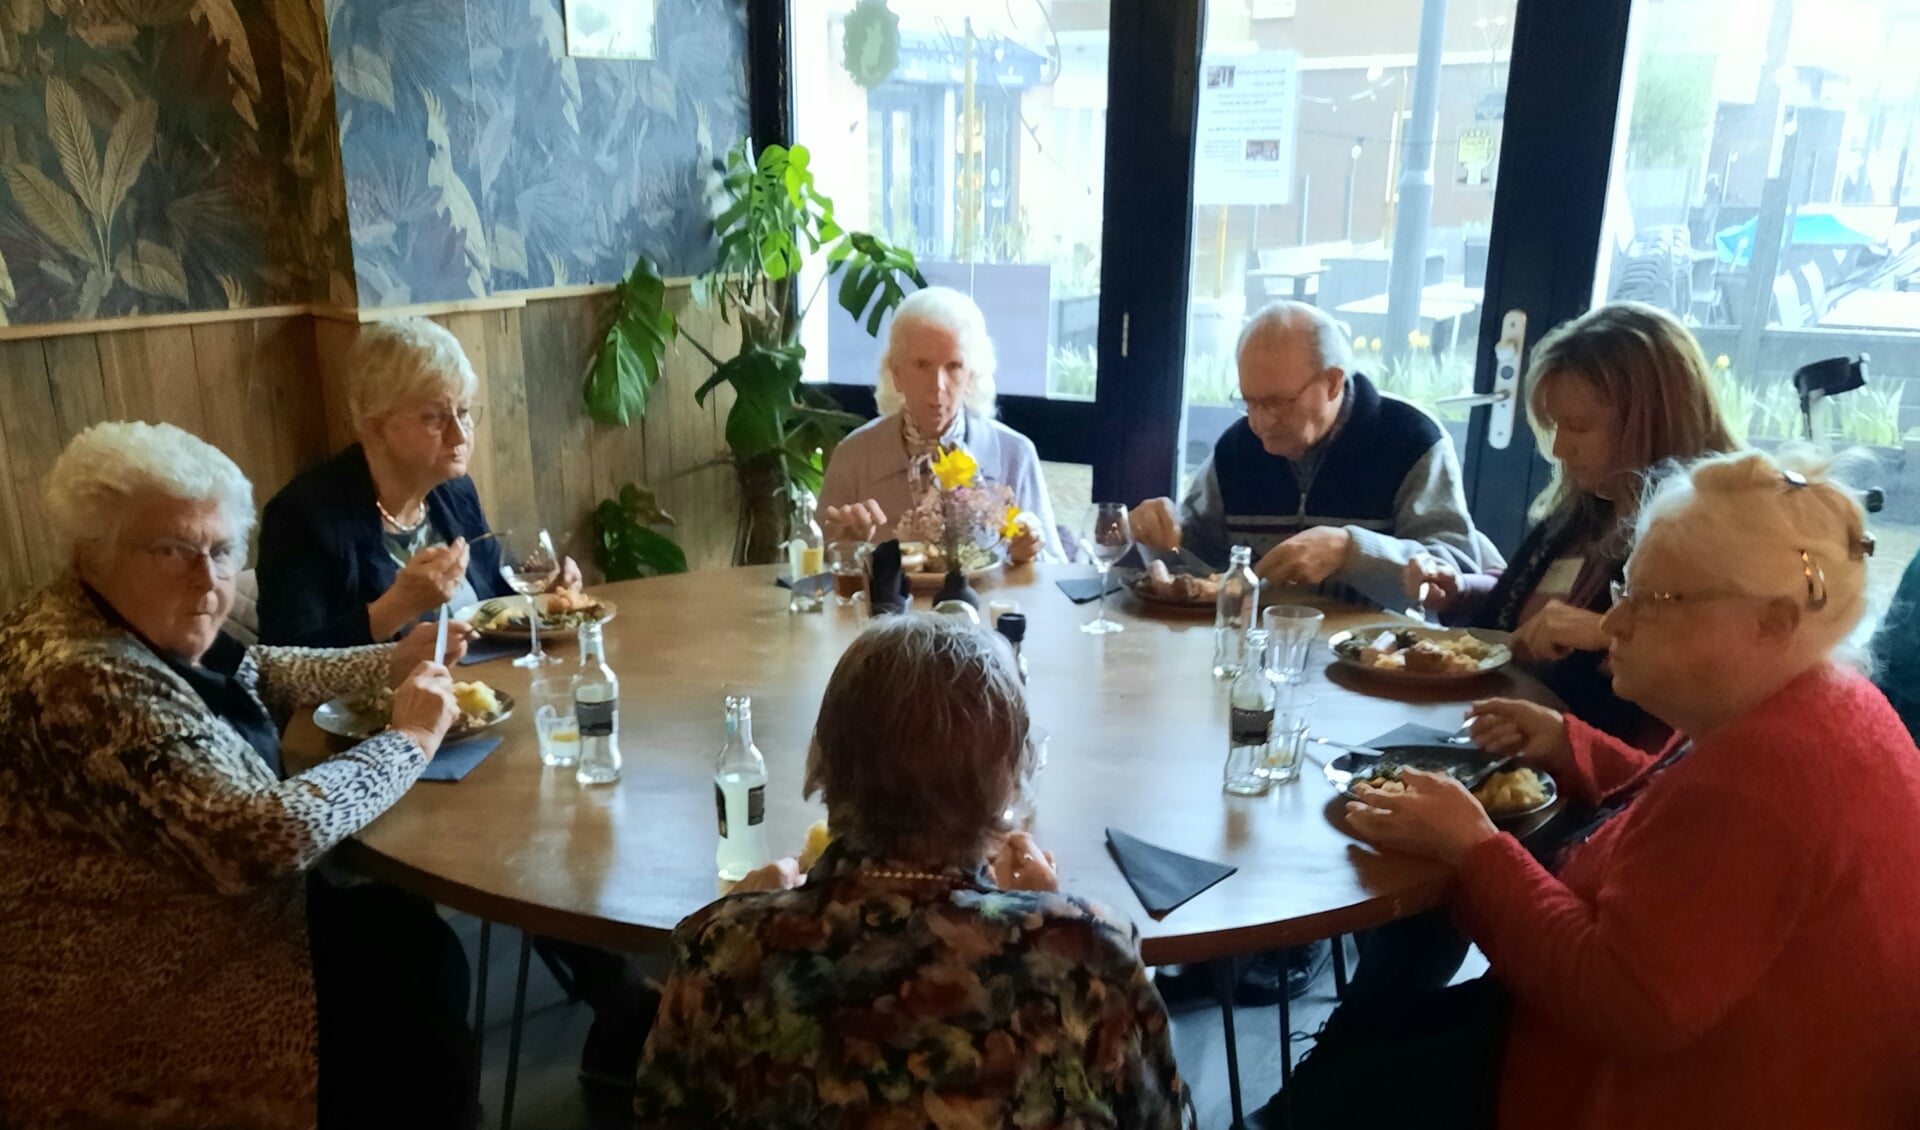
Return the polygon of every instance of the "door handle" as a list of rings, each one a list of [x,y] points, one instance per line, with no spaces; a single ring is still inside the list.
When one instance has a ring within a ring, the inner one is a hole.
[[[1509,310],[1503,318],[1501,338],[1494,348],[1496,361],[1493,388],[1489,392],[1438,398],[1437,406],[1462,407],[1488,407],[1490,411],[1486,439],[1490,447],[1504,451],[1511,443],[1516,413],[1520,398],[1522,360],[1525,346],[1526,314],[1519,310]]]

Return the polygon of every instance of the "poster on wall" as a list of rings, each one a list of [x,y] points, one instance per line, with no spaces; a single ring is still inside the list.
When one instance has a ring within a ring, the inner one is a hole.
[[[1454,181],[1457,186],[1475,188],[1491,188],[1498,152],[1498,136],[1495,130],[1486,126],[1475,126],[1459,130],[1457,143]]]
[[[1298,53],[1293,51],[1271,51],[1246,54],[1204,56],[1196,127],[1195,201],[1205,205],[1272,205],[1289,203],[1294,175],[1299,89]]]
[[[575,57],[632,60],[650,60],[655,58],[655,0],[564,0],[567,53]]]

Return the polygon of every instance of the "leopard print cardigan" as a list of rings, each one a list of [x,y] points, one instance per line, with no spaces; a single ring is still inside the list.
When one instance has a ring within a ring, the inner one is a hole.
[[[394,803],[420,775],[426,758],[407,737],[385,733],[284,782],[277,779],[240,735],[206,708],[192,689],[133,634],[108,623],[75,579],[68,576],[0,618],[0,1049],[0,1127],[198,1127],[303,1128],[315,1125],[316,1026],[305,922],[303,870]],[[237,675],[276,715],[384,680],[392,645],[339,650],[252,647]]]

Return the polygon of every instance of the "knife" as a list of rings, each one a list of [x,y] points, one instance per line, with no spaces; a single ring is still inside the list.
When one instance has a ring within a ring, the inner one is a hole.
[[[444,604],[439,607],[437,622],[434,661],[435,665],[443,665],[445,660],[448,629],[448,606]]]

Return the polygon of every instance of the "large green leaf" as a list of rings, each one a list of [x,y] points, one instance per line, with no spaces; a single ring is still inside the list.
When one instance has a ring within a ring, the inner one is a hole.
[[[795,389],[799,385],[805,350],[798,346],[749,348],[723,364],[715,375],[733,385],[736,398],[725,425],[725,437],[736,461],[743,461],[781,447],[786,437],[788,417],[794,406]]]
[[[650,576],[687,572],[688,564],[683,549],[669,536],[654,527],[673,524],[672,518],[659,508],[654,493],[629,482],[621,488],[618,498],[602,500],[593,511],[594,547],[595,561],[608,581],[627,580]]]
[[[624,426],[645,415],[651,391],[662,375],[667,347],[679,331],[672,313],[665,308],[665,284],[649,260],[640,259],[619,288],[619,304],[590,367],[583,395],[589,416],[599,422]]]

